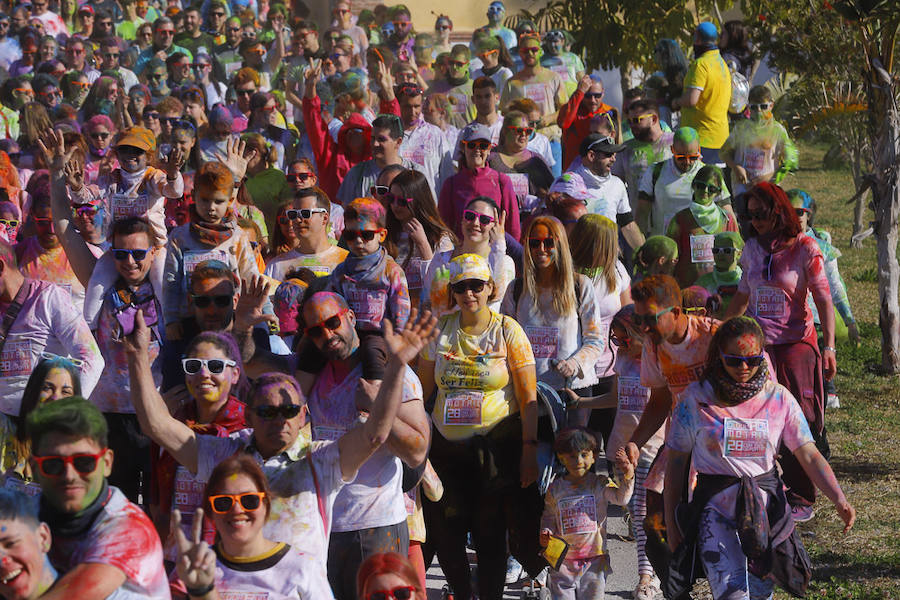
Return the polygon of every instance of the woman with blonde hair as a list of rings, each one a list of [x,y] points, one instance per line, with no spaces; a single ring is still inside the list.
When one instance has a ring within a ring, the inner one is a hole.
[[[37,102],[30,102],[21,107],[19,124],[20,134],[18,140],[20,148],[20,156],[15,167],[35,170],[43,167],[42,155],[38,149],[37,143],[41,135],[52,128],[53,124],[44,105]]]
[[[558,390],[565,388],[579,390],[590,388],[597,380],[595,366],[603,345],[592,283],[587,276],[575,272],[565,230],[558,219],[548,216],[539,216],[531,221],[524,235],[527,247],[523,256],[522,277],[516,279],[507,290],[501,306],[501,312],[512,317],[522,325],[533,347],[536,363],[537,378]]]

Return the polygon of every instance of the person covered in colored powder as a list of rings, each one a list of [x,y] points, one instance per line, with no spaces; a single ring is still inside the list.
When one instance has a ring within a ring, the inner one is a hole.
[[[712,252],[714,265],[713,270],[700,276],[695,284],[705,288],[714,300],[713,315],[717,317],[725,313],[733,297],[737,291],[742,272],[739,263],[744,244],[743,240],[738,232],[727,231],[718,233],[714,236]]]

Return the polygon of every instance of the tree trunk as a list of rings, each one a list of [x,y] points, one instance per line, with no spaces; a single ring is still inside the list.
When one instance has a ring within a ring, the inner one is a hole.
[[[877,239],[878,281],[880,308],[879,320],[882,337],[882,369],[884,374],[900,374],[900,265],[897,258],[898,228],[900,221],[900,186],[898,182],[898,173],[900,153],[900,112],[896,102],[897,95],[892,82],[879,80],[877,74],[871,73],[870,88],[870,124],[875,126],[872,131],[875,184],[872,191],[874,201]]]

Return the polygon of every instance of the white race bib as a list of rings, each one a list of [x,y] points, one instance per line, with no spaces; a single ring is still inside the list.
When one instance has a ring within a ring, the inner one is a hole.
[[[547,87],[543,84],[529,84],[524,86],[524,96],[533,101],[543,110],[548,103],[547,92]]]
[[[726,418],[724,422],[723,435],[723,452],[725,457],[739,459],[748,459],[765,458],[769,436],[768,421],[764,419],[736,419]]]
[[[147,194],[141,194],[133,196],[126,194],[115,193],[110,196],[110,205],[114,220],[118,220],[133,217],[145,216],[149,209],[149,199]]]
[[[7,339],[0,355],[0,374],[5,377],[20,376],[27,376],[31,374],[33,363],[33,357],[30,340],[17,340]]]
[[[512,183],[513,190],[515,194],[520,201],[529,194],[529,183],[527,174],[521,173],[507,173]]]
[[[337,441],[346,431],[346,429],[335,427],[318,426],[314,428],[314,439],[317,441]]]
[[[447,395],[444,402],[444,425],[469,425],[480,426],[482,423],[483,392],[471,390],[453,392]]]
[[[587,494],[578,496],[568,497],[559,500],[558,507],[560,529],[563,535],[594,533],[597,529],[597,515],[595,498],[593,494]]]
[[[386,292],[382,290],[362,288],[351,284],[345,285],[346,300],[354,312],[358,322],[376,326],[380,325],[384,315],[386,306],[387,296]]]
[[[222,262],[227,265],[231,265],[227,252],[220,249],[205,251],[185,251],[183,255],[183,268],[185,280],[185,285],[189,288],[190,275],[199,263],[210,260],[217,260]]]
[[[706,234],[702,235],[690,235],[691,263],[712,263],[713,259],[712,248],[713,248],[714,234]]]
[[[632,377],[620,376],[617,378],[618,384],[618,410],[629,413],[642,414],[649,396],[649,389],[641,385],[639,377]]]
[[[758,317],[764,317],[771,318],[784,316],[786,312],[786,297],[784,292],[781,288],[768,286],[759,286],[756,292],[756,313]]]
[[[526,326],[524,329],[533,349],[534,357],[537,359],[541,358],[550,359],[557,358],[557,351],[559,339],[558,329],[554,327],[536,327]]]

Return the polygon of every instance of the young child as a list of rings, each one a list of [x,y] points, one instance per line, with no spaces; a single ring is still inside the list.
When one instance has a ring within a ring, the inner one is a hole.
[[[602,600],[604,596],[606,575],[611,571],[607,554],[606,535],[607,506],[609,502],[625,506],[630,499],[634,488],[634,468],[627,458],[623,448],[615,453],[616,483],[609,483],[594,473],[592,469],[598,444],[594,435],[584,428],[573,428],[562,431],[557,437],[555,448],[557,456],[567,470],[565,476],[554,481],[546,494],[541,526],[540,545],[546,548],[552,535],[563,538],[570,546],[559,571],[552,569],[549,576],[549,588],[554,599]]]
[[[359,335],[364,379],[381,380],[387,355],[382,333],[383,321],[388,318],[395,327],[403,327],[409,316],[411,305],[407,282],[403,269],[390,257],[382,246],[386,236],[386,211],[382,204],[371,198],[356,198],[345,207],[343,236],[350,254],[332,271],[330,285],[333,290],[343,296],[355,314],[357,331]]]
[[[669,237],[660,235],[647,238],[644,244],[634,252],[634,272],[633,283],[650,275],[661,274],[672,275],[679,260],[677,243]]]
[[[164,272],[165,295],[163,301],[163,309],[167,340],[177,340],[182,338],[180,319],[189,316],[187,299],[189,277],[196,265],[206,260],[218,260],[228,265],[241,281],[248,280],[255,275],[259,275],[255,253],[246,234],[237,224],[233,216],[232,203],[234,180],[232,173],[225,164],[218,162],[207,162],[195,174],[194,197],[195,203],[191,210],[189,223],[176,227],[170,234],[166,254]],[[266,312],[271,314],[271,305],[267,303]]]
[[[703,275],[697,280],[696,285],[704,287],[716,299],[714,312],[711,316],[718,318],[725,314],[730,303],[737,291],[742,272],[739,263],[744,243],[739,233],[730,231],[717,233],[714,239],[712,251],[714,266],[714,270]]]

